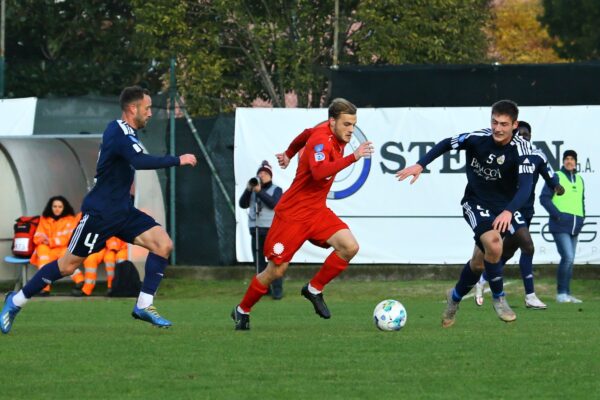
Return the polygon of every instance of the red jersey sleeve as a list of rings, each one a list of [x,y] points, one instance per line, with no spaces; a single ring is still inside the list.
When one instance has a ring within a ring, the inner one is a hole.
[[[291,159],[293,157],[305,146],[311,135],[314,129],[310,128],[307,128],[293,140],[290,144],[288,148],[285,152],[286,156]]]
[[[317,180],[321,180],[333,175],[347,167],[357,160],[356,159],[353,153],[352,153],[345,157],[337,158],[334,153],[335,152],[331,141],[321,135],[314,135],[317,137],[311,137],[306,144],[304,152],[308,152],[307,156],[310,170],[313,179]]]

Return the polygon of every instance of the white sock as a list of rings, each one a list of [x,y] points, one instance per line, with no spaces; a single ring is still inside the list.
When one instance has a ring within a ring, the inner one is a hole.
[[[309,283],[308,286],[308,290],[311,294],[316,295],[321,293],[323,291],[320,291],[315,288]]]
[[[153,300],[154,296],[150,294],[141,291],[138,297],[137,304],[138,309],[143,309],[148,307],[153,304]]]
[[[250,313],[248,313],[241,309],[241,308],[238,304],[237,308],[237,312],[238,312],[242,314],[247,315]]]
[[[18,307],[22,307],[27,303],[29,299],[26,298],[22,290],[18,290],[20,291],[16,294],[15,295],[12,300],[14,304]]]

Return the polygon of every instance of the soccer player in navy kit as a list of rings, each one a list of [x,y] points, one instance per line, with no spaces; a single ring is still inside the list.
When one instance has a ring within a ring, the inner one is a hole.
[[[525,205],[515,214],[515,218],[523,220],[525,224],[517,231],[512,231],[504,238],[503,247],[503,253],[501,259],[502,265],[512,258],[517,249],[521,250],[519,265],[525,291],[525,306],[530,309],[539,310],[546,309],[547,305],[536,296],[534,288],[533,265],[534,246],[529,229],[534,214],[535,188],[540,176],[544,179],[545,183],[559,196],[563,194],[565,189],[560,185],[558,177],[548,162],[546,156],[541,149],[533,148],[531,160],[534,166],[532,191]],[[484,272],[475,288],[475,301],[478,306],[483,305],[483,289],[487,279]],[[518,121],[518,134],[531,143],[531,127],[526,121]]]
[[[161,317],[153,305],[153,298],[163,276],[173,244],[166,231],[151,217],[133,206],[130,190],[137,169],[156,169],[188,165],[195,166],[197,162],[193,154],[185,154],[178,157],[170,156],[157,157],[145,154],[135,131],[144,127],[152,115],[151,106],[151,99],[147,90],[137,86],[124,88],[119,99],[122,110],[122,118],[109,123],[103,135],[98,161],[94,186],[84,199],[81,209],[83,215],[71,238],[67,253],[58,260],[45,265],[34,276],[18,293],[11,292],[7,294],[0,318],[0,326],[3,333],[8,333],[17,314],[30,298],[41,291],[44,286],[72,273],[88,255],[96,252],[105,246],[105,241],[114,235],[126,242],[141,246],[149,250],[145,266],[145,276],[140,294],[132,312],[133,317],[160,327],[171,327],[171,322]]]
[[[491,112],[491,128],[457,135],[439,142],[415,164],[400,171],[396,175],[400,181],[412,176],[411,184],[417,180],[425,167],[442,154],[453,149],[466,151],[467,161],[467,184],[462,202],[463,216],[473,230],[476,244],[483,252],[484,256],[483,264],[490,283],[493,299],[493,306],[499,318],[507,323],[513,321],[517,318],[504,297],[501,258],[503,247],[502,236],[512,224],[513,229],[521,225],[514,217],[514,213],[525,204],[532,190],[532,178],[533,166],[530,159],[531,149],[529,142],[515,134],[518,123],[518,106],[510,100],[502,100],[493,104]],[[455,287],[447,293],[447,307],[442,316],[442,327],[453,326],[460,301],[480,279],[481,271],[472,260],[467,262]]]

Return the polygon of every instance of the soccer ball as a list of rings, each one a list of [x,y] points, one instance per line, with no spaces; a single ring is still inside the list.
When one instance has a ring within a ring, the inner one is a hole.
[[[407,318],[407,313],[405,308],[398,300],[389,299],[381,302],[375,307],[373,315],[375,325],[379,329],[385,331],[398,331],[406,324]]]

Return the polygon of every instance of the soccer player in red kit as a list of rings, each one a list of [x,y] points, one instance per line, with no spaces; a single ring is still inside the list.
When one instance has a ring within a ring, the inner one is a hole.
[[[333,100],[328,110],[328,120],[313,128],[306,129],[292,143],[286,152],[286,157],[292,157],[304,143],[304,150],[300,156],[296,174],[291,186],[283,195],[275,210],[275,216],[265,242],[264,254],[269,260],[267,268],[253,278],[240,304],[233,309],[231,316],[235,323],[235,330],[250,330],[249,315],[252,308],[268,290],[270,284],[276,279],[283,277],[293,256],[306,240],[318,246],[326,248],[333,247],[334,251],[327,257],[322,267],[302,289],[300,294],[311,302],[317,314],[324,319],[330,318],[330,313],[324,301],[322,293],[324,286],[343,271],[358,251],[359,245],[347,225],[326,206],[326,198],[337,173],[363,157],[368,157],[374,151],[370,142],[364,142],[352,153],[344,157],[344,148],[351,140],[357,118],[355,106],[347,100],[339,98]],[[281,155],[277,155],[281,165]]]

